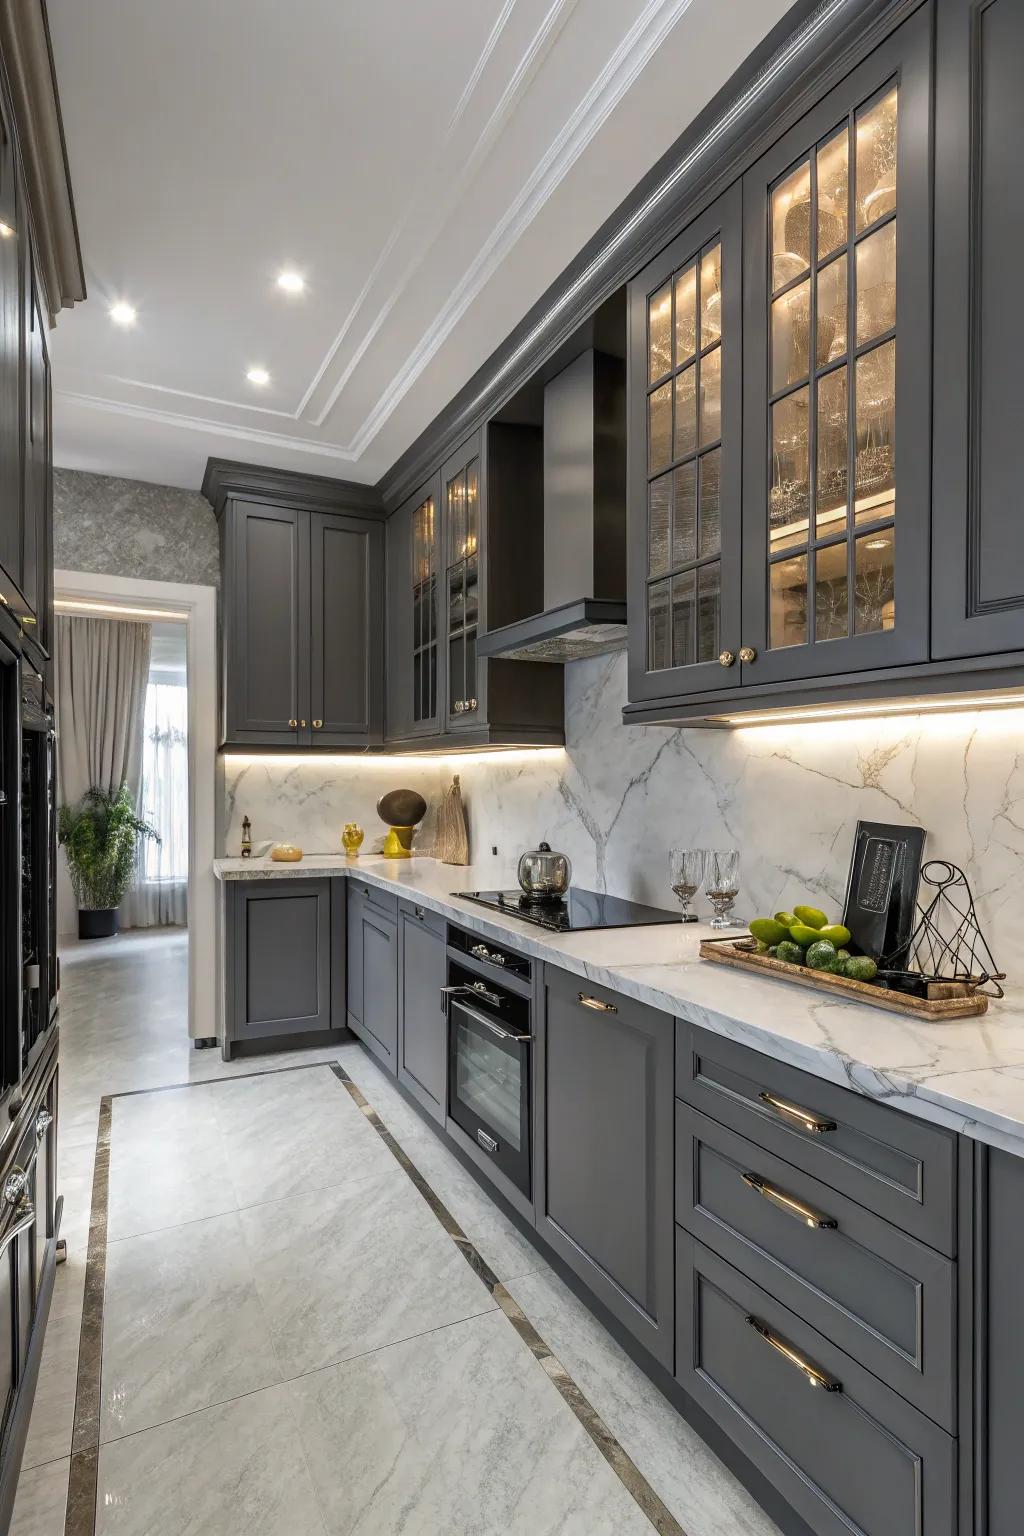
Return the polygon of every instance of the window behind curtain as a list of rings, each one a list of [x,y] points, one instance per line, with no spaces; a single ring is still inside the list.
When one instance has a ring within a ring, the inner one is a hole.
[[[188,789],[187,692],[185,675],[154,668],[151,672],[146,693],[142,785],[142,814],[158,831],[161,841],[145,839],[142,850],[142,877],[145,882],[186,880],[188,872]]]

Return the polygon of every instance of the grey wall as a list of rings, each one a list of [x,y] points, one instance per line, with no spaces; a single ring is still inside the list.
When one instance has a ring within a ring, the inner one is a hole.
[[[192,584],[219,585],[219,556],[217,527],[211,505],[196,491],[57,468],[54,474],[54,547],[56,568]]]

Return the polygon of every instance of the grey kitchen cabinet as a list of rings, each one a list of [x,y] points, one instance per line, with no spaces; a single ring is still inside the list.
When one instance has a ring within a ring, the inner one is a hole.
[[[1020,86],[1024,41],[1024,11],[1015,0],[938,0],[936,58],[935,281],[932,606],[934,656],[953,658],[1024,650],[1024,551],[1019,510],[1021,471],[1019,374],[1024,335],[1018,252],[1024,233],[1024,186],[1020,177],[1018,147],[1024,133],[1024,98]]]
[[[977,1411],[974,1437],[976,1449],[975,1504],[977,1519],[974,1536],[1019,1536],[1024,1498],[1024,1463],[1020,1454],[1024,1429],[1024,1329],[1021,1322],[1022,1277],[1024,1273],[1024,1159],[996,1148],[979,1150],[979,1169],[974,1191],[974,1221],[979,1268],[976,1280],[972,1331],[978,1352],[973,1374],[972,1395]]]
[[[440,730],[443,678],[440,633],[440,475],[435,475],[390,516],[386,525],[387,610],[386,730],[389,741],[436,735]]]
[[[229,1058],[240,1046],[264,1043],[285,1036],[306,1036],[333,1032],[343,1027],[342,1002],[345,995],[345,882],[323,877],[225,882],[227,998],[224,1025],[224,1055]]]
[[[447,1023],[441,990],[446,980],[446,924],[443,918],[420,905],[402,900],[398,909],[398,1078],[435,1120],[444,1125],[447,1107]]]
[[[364,487],[211,460],[202,486],[220,522],[223,587],[221,678],[222,740],[226,746],[361,748],[380,742],[383,731],[384,529],[379,499]]]
[[[654,1358],[671,1369],[674,1352],[673,1241],[673,1018],[554,968],[545,965],[543,1017],[536,1073],[536,1145],[535,1216],[538,1233]]]
[[[14,141],[8,129],[4,108],[0,105],[0,220],[12,234],[0,242],[0,565],[11,584],[20,582],[21,546],[21,427],[21,280],[24,241],[19,214],[19,194]]]
[[[349,918],[347,925],[349,971],[347,991],[348,1026],[393,1074],[397,1071],[398,1039],[398,906],[396,897],[356,879],[348,881]]]

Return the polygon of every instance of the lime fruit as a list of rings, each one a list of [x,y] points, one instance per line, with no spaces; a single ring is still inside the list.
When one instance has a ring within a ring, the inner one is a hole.
[[[789,911],[779,911],[774,914],[775,920],[788,930],[796,920],[795,914]]]
[[[794,917],[808,927],[819,930],[825,927],[827,920],[825,913],[818,909],[810,906],[799,905],[794,907]]]
[[[753,919],[749,925],[751,934],[766,945],[776,944],[788,937],[788,929],[775,919],[766,917]]]
[[[790,936],[793,941],[805,949],[819,939],[819,934],[817,930],[798,921],[790,929]]]
[[[844,972],[851,979],[866,982],[874,981],[877,976],[878,970],[877,963],[869,956],[852,956],[845,961]]]
[[[821,970],[830,970],[836,961],[836,947],[829,940],[818,940],[809,946],[806,956],[806,963],[809,968]]]
[[[797,943],[790,941],[783,941],[777,947],[777,959],[795,965],[803,965],[804,953],[802,949]]]
[[[849,944],[851,937],[850,931],[844,926],[840,924],[830,924],[818,930],[820,937],[833,943],[837,949]]]

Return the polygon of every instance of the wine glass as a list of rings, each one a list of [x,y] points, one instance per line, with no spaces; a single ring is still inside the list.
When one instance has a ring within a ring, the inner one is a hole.
[[[672,888],[679,900],[682,908],[681,919],[683,923],[694,923],[698,921],[697,915],[690,910],[690,903],[703,882],[707,855],[705,849],[677,849],[671,850],[670,867]]]
[[[711,922],[712,928],[721,929],[746,927],[743,923],[729,914],[738,893],[740,882],[740,857],[737,849],[722,851],[710,850],[706,857],[705,880],[707,894],[715,910],[715,915]]]

